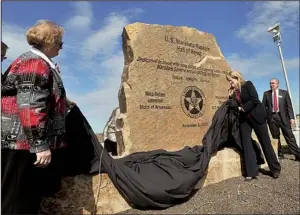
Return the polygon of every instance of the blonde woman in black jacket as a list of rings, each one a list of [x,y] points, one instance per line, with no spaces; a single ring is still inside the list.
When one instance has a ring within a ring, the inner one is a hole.
[[[256,89],[251,81],[246,81],[239,72],[233,71],[226,76],[226,78],[230,84],[229,93],[230,97],[234,99],[238,102],[240,115],[239,117],[240,129],[246,169],[246,180],[250,180],[255,179],[258,175],[258,167],[256,157],[251,138],[252,133],[252,129],[253,129],[260,143],[273,178],[278,178],[280,174],[281,168],[271,143],[266,122],[267,115],[265,109],[259,99]]]

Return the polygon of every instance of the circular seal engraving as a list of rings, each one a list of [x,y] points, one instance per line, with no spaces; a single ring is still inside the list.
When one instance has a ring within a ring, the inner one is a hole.
[[[194,86],[189,86],[184,89],[181,95],[181,106],[183,110],[184,113],[188,116],[192,118],[198,118],[203,115],[205,108],[205,97],[203,92],[198,87]]]

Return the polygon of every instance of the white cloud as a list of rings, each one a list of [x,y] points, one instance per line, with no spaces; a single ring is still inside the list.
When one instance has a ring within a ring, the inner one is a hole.
[[[264,91],[268,89],[268,82],[270,78],[280,78],[280,88],[286,89],[285,78],[284,80],[283,71],[279,57],[273,54],[267,53],[259,53],[252,57],[243,57],[237,54],[232,54],[226,57],[227,62],[229,63],[232,69],[242,72],[245,78],[249,80],[254,81],[258,91],[261,97]],[[288,75],[291,92],[295,110],[298,114],[299,110],[299,57],[289,59],[285,60],[285,64]],[[294,80],[298,80],[298,82]]]
[[[279,56],[271,53],[265,52],[263,53],[259,53],[256,55],[252,57],[243,57],[238,54],[232,54],[226,57],[227,62],[229,63],[233,70],[237,70],[240,71],[248,77],[261,77],[280,72],[282,72],[282,69],[280,61]],[[299,57],[295,57],[295,58],[285,60],[285,64],[287,71],[291,70],[292,71],[299,71]]]
[[[271,41],[270,37],[272,36],[266,30],[275,23],[280,22],[282,31],[285,31],[285,35],[292,31],[297,32],[299,28],[299,1],[265,1],[263,2],[255,2],[253,9],[247,16],[248,20],[248,24],[243,27],[236,32],[237,36],[242,39],[246,42],[250,44],[258,44],[258,45],[266,43],[266,41]]]
[[[73,87],[80,86],[80,80],[76,74],[72,71],[72,69],[63,62],[64,63],[58,63],[59,67],[59,69],[61,72],[61,74],[60,74],[66,86],[71,85]],[[55,62],[57,62],[57,59],[55,59]]]
[[[253,55],[245,55],[243,56],[237,53],[230,54],[226,57],[229,63],[234,69],[239,70],[248,76],[254,78],[266,76],[278,72],[282,72],[282,68],[278,52],[273,43],[270,33],[267,32],[267,28],[280,21],[280,24],[281,31],[284,31],[284,38],[296,38],[299,33],[299,1],[264,1],[262,2],[255,2],[251,11],[246,16],[248,22],[236,32],[235,31],[237,37],[247,43],[252,47],[259,45],[261,49]],[[287,71],[299,71],[299,55],[291,57],[290,55],[284,59]],[[282,47],[284,52],[291,52],[285,47],[292,47],[293,42],[286,39],[285,42],[286,46]],[[297,49],[297,50],[299,54],[299,49]]]
[[[118,92],[121,82],[121,75],[123,70],[124,62],[123,52],[118,52],[113,55],[100,63],[99,67],[105,70],[105,75],[99,75],[96,80],[96,88],[93,90],[83,94],[75,94],[72,92],[68,93],[70,99],[76,102],[92,125],[93,129],[98,132],[102,132],[103,128],[111,113],[114,108],[118,107]]]
[[[7,52],[8,61],[12,61],[23,53],[29,50],[30,47],[27,42],[26,39],[25,32],[26,34],[26,29],[22,27],[8,23],[3,22],[2,25],[2,39],[9,47],[8,51]]]
[[[277,77],[284,83],[285,83],[284,77],[282,71],[283,71],[278,52],[272,40],[272,35],[266,30],[275,23],[280,22],[280,28],[282,33],[285,46],[283,48],[283,52],[287,54],[284,57],[285,65],[287,70],[294,103],[296,109],[299,109],[299,82],[295,81],[299,79],[299,55],[290,55],[294,52],[299,53],[299,47],[296,45],[299,41],[299,1],[263,1],[253,3],[253,9],[246,15],[247,23],[238,30],[235,34],[238,38],[242,40],[252,48],[256,48],[257,52],[253,54],[241,54],[237,53],[227,54],[226,58],[232,69],[241,71],[247,79],[254,81],[257,85],[258,91],[261,93],[268,89],[268,85],[265,85],[264,79],[268,78]],[[282,89],[286,87],[285,84],[281,84]]]
[[[85,40],[84,44],[84,48],[82,54],[90,56],[95,56],[96,54],[100,52],[100,53],[107,54],[113,52],[120,43],[121,39],[121,37],[120,37],[124,27],[128,24],[129,24],[129,19],[126,17],[122,15],[114,13],[111,13],[106,19],[103,26],[99,29],[93,33]]]
[[[130,23],[134,18],[143,11],[137,7],[132,9],[115,13],[110,13],[105,19],[93,24],[93,26],[96,26],[96,30],[92,29],[88,29],[83,36],[72,41],[68,41],[70,48],[67,49],[70,54],[77,54],[81,60],[77,66],[82,70],[85,75],[85,79],[89,79],[93,84],[94,88],[85,93],[80,93],[68,89],[68,97],[77,103],[89,121],[96,132],[101,132],[113,109],[118,106],[118,93],[121,82],[121,77],[124,65],[124,59],[121,44],[122,40],[121,35],[124,27]],[[75,14],[71,19],[71,20],[79,14],[77,10]],[[76,44],[76,46],[70,45],[72,44]],[[80,87],[80,84],[75,86]]]
[[[299,72],[300,67],[299,69],[300,63],[300,58],[293,58],[295,59],[290,59],[286,62],[285,60],[285,63],[287,68],[294,68],[298,71],[296,72]]]
[[[71,6],[72,5],[75,11],[76,15],[72,16],[66,23],[66,25],[67,29],[74,30],[78,30],[83,31],[88,28],[89,28],[92,22],[93,12],[92,13],[92,8],[89,2],[81,1],[79,2],[72,2]]]
[[[298,114],[300,113],[300,106],[299,103],[300,105],[299,94],[298,97],[293,96],[296,94],[294,93],[292,93],[294,103],[293,106],[294,104],[295,113]]]
[[[139,8],[134,8],[126,10],[117,13],[113,12],[108,15],[102,22],[99,22],[100,27],[96,30],[91,30],[90,34],[84,41],[82,45],[81,52],[82,56],[86,58],[92,58],[98,55],[108,55],[116,51],[121,42],[121,34],[125,26],[129,24],[132,19],[133,19],[139,14],[143,12],[143,10]]]

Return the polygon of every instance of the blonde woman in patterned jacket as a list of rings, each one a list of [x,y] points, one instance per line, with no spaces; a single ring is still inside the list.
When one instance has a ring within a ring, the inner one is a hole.
[[[4,80],[5,89],[2,90],[1,103],[1,142],[2,160],[1,164],[2,170],[1,180],[2,198],[2,214],[37,214],[43,193],[45,187],[49,186],[49,180],[52,176],[49,169],[54,168],[57,172],[62,165],[56,160],[54,155],[66,146],[65,136],[66,94],[60,75],[51,59],[57,56],[63,45],[62,39],[64,31],[63,28],[50,21],[40,21],[26,32],[27,43],[32,46],[31,50],[23,54],[12,62]]]

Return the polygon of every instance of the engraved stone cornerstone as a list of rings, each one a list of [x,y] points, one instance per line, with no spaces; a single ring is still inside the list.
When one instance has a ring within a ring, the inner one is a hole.
[[[124,145],[126,154],[141,151],[145,151],[158,149],[177,150],[187,146],[199,145],[210,124],[212,117],[218,106],[228,98],[228,83],[225,78],[227,72],[231,70],[222,53],[213,35],[193,28],[155,25],[140,23],[134,23],[125,27],[122,36],[125,62],[121,86],[119,93],[119,105],[121,114],[117,123],[119,131],[117,139],[119,145]]]

